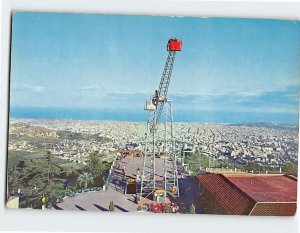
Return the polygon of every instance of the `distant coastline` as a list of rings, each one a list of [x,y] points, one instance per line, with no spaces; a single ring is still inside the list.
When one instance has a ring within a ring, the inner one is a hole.
[[[99,109],[55,108],[20,107],[19,107],[10,107],[10,118],[39,119],[54,119],[77,120],[93,120],[116,121],[145,122],[147,119],[147,115],[145,111],[139,109],[134,111],[132,110],[121,110],[107,109],[103,110]],[[270,122],[275,123],[295,125],[298,126],[299,118],[299,114],[260,113],[242,113],[220,112],[211,112],[189,111],[184,111],[184,112],[174,109],[174,122],[201,123],[232,124],[237,124],[270,123]]]

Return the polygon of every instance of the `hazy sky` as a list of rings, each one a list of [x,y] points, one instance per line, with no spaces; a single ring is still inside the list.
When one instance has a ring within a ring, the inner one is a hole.
[[[291,114],[298,114],[298,96],[300,85],[300,23],[293,21],[209,18],[160,17],[142,16],[122,16],[87,14],[29,13],[14,13],[13,18],[12,41],[11,100],[11,107],[58,107],[112,109],[116,108],[143,111],[144,102],[158,87],[167,56],[166,43],[170,37],[182,38],[183,44],[183,51],[177,54],[168,95],[174,100],[173,106],[177,110],[219,112],[226,111],[239,113],[243,112]]]

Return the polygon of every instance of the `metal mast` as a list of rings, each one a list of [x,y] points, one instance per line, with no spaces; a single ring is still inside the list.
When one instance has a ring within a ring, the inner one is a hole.
[[[153,125],[152,123],[151,131],[155,129],[155,125],[157,125],[160,119],[160,118],[164,105],[167,100],[167,94],[170,81],[174,63],[175,59],[176,52],[174,51],[169,51],[169,52],[165,66],[160,83],[159,88],[159,89],[155,91],[155,96],[153,100],[155,106],[156,104],[156,110],[157,114],[156,119],[157,120],[153,119]]]
[[[145,141],[145,145],[143,155],[143,165],[140,194],[141,199],[152,197],[152,200],[156,200],[154,194],[156,190],[163,191],[165,199],[168,193],[174,196],[178,196],[179,194],[178,186],[177,167],[174,136],[173,125],[172,101],[167,98],[167,94],[174,64],[176,52],[181,50],[183,41],[175,39],[170,39],[167,45],[168,55],[158,90],[155,91],[155,95],[146,102],[145,110],[148,111],[148,116],[147,129]],[[161,154],[161,149],[163,152],[163,177],[158,176],[156,172],[156,161]],[[165,116],[163,128],[162,130],[158,130],[159,122],[164,109]]]

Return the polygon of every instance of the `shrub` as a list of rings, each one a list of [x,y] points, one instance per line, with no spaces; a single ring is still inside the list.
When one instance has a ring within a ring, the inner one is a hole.
[[[195,206],[192,202],[190,209],[190,214],[195,214]]]
[[[168,205],[166,205],[166,213],[171,213],[171,207],[168,203]]]
[[[109,211],[114,211],[114,202],[112,200],[109,205]]]

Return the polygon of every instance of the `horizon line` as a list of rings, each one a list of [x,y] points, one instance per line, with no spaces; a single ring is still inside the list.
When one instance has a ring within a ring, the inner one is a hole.
[[[45,120],[52,121],[59,120],[64,121],[62,120],[71,121],[94,121],[113,122],[119,122],[138,123],[146,123],[146,121],[130,120],[126,120],[106,119],[84,119],[64,118],[35,118],[17,117],[9,117],[9,124],[11,120]],[[268,123],[286,125],[299,126],[299,124],[293,123],[280,122],[272,121],[259,121],[239,122],[217,122],[197,121],[173,121],[174,123],[193,124],[207,124],[226,125],[232,125],[236,124],[240,125],[245,124],[249,124]]]

